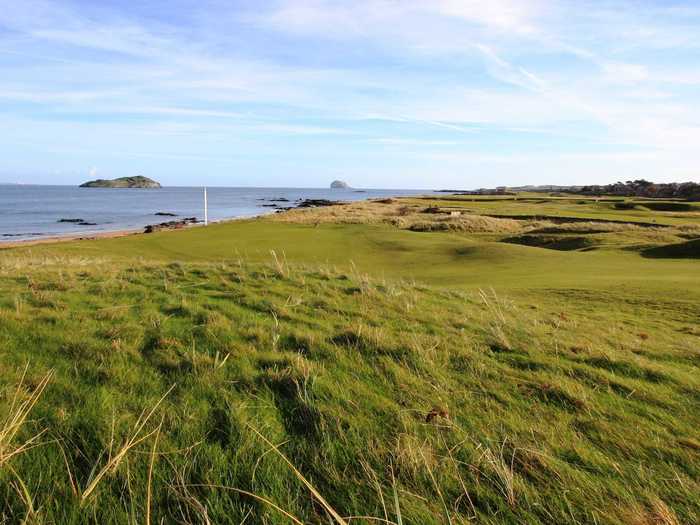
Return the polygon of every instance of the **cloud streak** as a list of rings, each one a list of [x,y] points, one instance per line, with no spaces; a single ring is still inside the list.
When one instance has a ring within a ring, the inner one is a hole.
[[[140,169],[137,159],[162,153],[164,171],[186,184],[188,166],[170,162],[178,155],[193,159],[246,159],[242,166],[262,176],[306,163],[317,184],[326,186],[321,163],[336,162],[375,183],[386,172],[389,181],[420,166],[428,173],[437,171],[428,162],[445,163],[443,186],[470,186],[460,173],[479,158],[481,167],[521,160],[528,170],[516,170],[499,182],[537,182],[542,173],[571,159],[591,166],[591,176],[601,183],[617,178],[618,160],[642,170],[665,163],[684,173],[698,159],[695,151],[700,135],[700,95],[692,88],[700,83],[693,67],[700,59],[700,10],[663,3],[640,6],[624,1],[602,7],[567,1],[385,0],[283,0],[262,6],[183,2],[146,11],[120,9],[81,0],[8,2],[0,12],[0,98],[4,123],[16,131],[3,147],[0,172],[53,172],[56,160],[70,168],[71,157],[56,150],[56,135],[93,145],[93,162],[107,174]],[[114,146],[130,153],[115,163]],[[665,170],[650,178],[676,178]],[[414,175],[407,185],[421,185]]]

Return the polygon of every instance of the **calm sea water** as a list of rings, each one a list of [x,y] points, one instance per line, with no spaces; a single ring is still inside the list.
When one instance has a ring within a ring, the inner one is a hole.
[[[201,187],[173,187],[158,189],[126,189],[80,188],[68,186],[0,185],[0,242],[17,241],[50,236],[90,233],[142,228],[146,225],[171,220],[173,218],[156,216],[157,212],[175,213],[180,217],[203,217],[203,191]],[[262,204],[271,204],[270,199],[288,198],[289,203],[279,202],[280,206],[292,205],[298,199],[327,199],[348,201],[391,196],[404,196],[431,193],[426,191],[369,189],[360,191],[351,189],[240,188],[228,188],[214,187],[208,189],[209,219],[214,220],[259,215],[273,210]],[[95,225],[85,225],[57,222],[62,219],[78,219]]]

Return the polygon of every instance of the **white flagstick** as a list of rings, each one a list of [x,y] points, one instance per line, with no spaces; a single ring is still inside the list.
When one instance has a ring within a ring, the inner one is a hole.
[[[208,224],[208,212],[207,193],[207,189],[208,188],[204,187],[204,223],[206,227]]]

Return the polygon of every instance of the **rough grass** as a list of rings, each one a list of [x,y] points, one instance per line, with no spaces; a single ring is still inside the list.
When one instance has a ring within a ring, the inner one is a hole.
[[[634,202],[623,201],[613,202],[612,207],[615,211],[623,210],[642,209],[648,212],[650,222],[626,221],[621,217],[610,217],[608,221],[600,218],[588,221],[579,216],[573,217],[525,215],[524,211],[533,209],[531,200],[519,200],[522,218],[518,218],[518,214],[502,217],[477,214],[454,206],[456,198],[452,197],[449,206],[423,205],[427,199],[396,199],[367,201],[326,208],[295,210],[275,215],[271,220],[278,222],[300,224],[312,224],[317,227],[321,224],[388,224],[398,228],[418,232],[443,232],[496,235],[511,234],[500,238],[502,242],[563,251],[595,249],[608,246],[638,250],[648,257],[695,258],[692,242],[681,243],[684,239],[700,237],[700,224],[691,223],[656,226],[652,224],[657,220],[652,211],[692,211],[696,209],[692,204],[669,202],[644,202],[644,208]],[[538,200],[537,205],[560,202],[566,210],[567,200]],[[483,200],[474,200],[481,205],[493,201]]]
[[[583,198],[579,196],[557,197],[542,195],[519,195],[514,197],[499,197],[457,196],[431,197],[407,199],[406,202],[464,211],[471,213],[509,217],[530,217],[547,218],[559,221],[568,219],[583,220],[626,222],[646,226],[668,226],[700,223],[700,206],[696,203],[681,203],[684,211],[664,209],[664,204],[671,201],[659,201],[643,199],[628,201],[622,198]],[[669,207],[678,208],[672,202]]]
[[[270,216],[270,221],[300,224],[389,224],[398,228],[416,231],[454,231],[474,233],[488,233],[511,232],[530,226],[511,219],[502,219],[470,214],[461,214],[458,210],[453,217],[449,210],[417,204],[408,204],[402,199],[384,199],[357,202],[344,205],[312,209],[292,210]]]
[[[532,227],[530,224],[524,225],[512,219],[503,219],[477,215],[462,215],[458,216],[453,216],[441,217],[433,221],[421,221],[409,224],[408,229],[415,231],[452,231],[470,233],[500,233],[521,231],[524,227],[528,228]]]
[[[696,409],[700,361],[697,336],[683,331],[697,318],[694,305],[661,298],[655,304],[666,313],[661,319],[632,296],[569,293],[511,298],[492,290],[468,293],[377,280],[364,275],[290,265],[277,259],[266,265],[232,261],[217,264],[145,263],[138,267],[98,261],[82,266],[59,259],[3,264],[0,300],[0,344],[3,349],[1,382],[13,390],[27,361],[30,365],[22,387],[32,392],[50,370],[55,374],[17,436],[19,444],[42,432],[43,440],[11,458],[0,470],[0,492],[7,521],[20,521],[30,514],[37,522],[112,523],[152,520],[223,523],[285,523],[289,521],[272,503],[304,522],[327,522],[327,512],[283,460],[254,431],[278,446],[340,516],[364,515],[396,521],[392,498],[396,489],[404,523],[466,523],[476,515],[482,523],[567,522],[628,523],[630,507],[641,517],[671,512],[682,523],[696,522],[700,514],[698,448],[692,446],[699,420]],[[19,478],[30,499],[18,497]]]
[[[351,224],[323,209],[299,212],[303,225],[292,214],[177,232],[1,251],[0,260],[0,441],[0,504],[4,523],[377,523],[697,523],[700,519],[700,444],[698,438],[700,392],[700,300],[697,260],[673,253],[643,258],[644,250],[689,241],[698,229],[692,221],[661,228],[599,221],[562,222],[556,217],[516,219],[442,213],[444,207],[416,200],[365,204],[366,223]],[[500,242],[515,235],[595,239],[594,251],[562,251]],[[493,225],[492,230],[409,231],[413,220],[436,224],[462,221]],[[541,207],[596,207],[606,203],[542,202]],[[534,204],[526,200],[518,211],[531,218]],[[503,223],[515,231],[493,231]],[[607,209],[606,214],[641,213]]]

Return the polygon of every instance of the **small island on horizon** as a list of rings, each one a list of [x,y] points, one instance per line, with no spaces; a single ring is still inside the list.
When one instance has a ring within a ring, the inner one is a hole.
[[[333,189],[349,189],[350,187],[347,182],[340,180],[335,180],[331,183],[330,188]]]
[[[85,182],[78,187],[83,188],[161,188],[160,183],[147,177],[141,176],[134,176],[132,177],[122,177],[114,179],[99,179]]]

